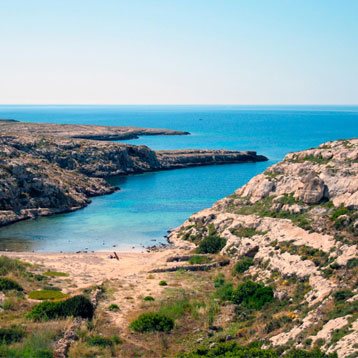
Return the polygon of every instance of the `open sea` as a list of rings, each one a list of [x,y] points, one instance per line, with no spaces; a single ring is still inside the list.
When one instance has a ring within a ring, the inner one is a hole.
[[[75,212],[21,222],[0,229],[0,250],[71,252],[81,250],[114,250],[123,251],[139,250],[144,246],[164,243],[167,230],[178,226],[193,213],[211,206],[215,201],[228,195],[271,165],[282,159],[289,152],[306,149],[331,140],[358,137],[358,106],[104,106],[70,105],[46,106],[0,105],[0,118],[8,118],[29,122],[131,126],[174,129],[191,132],[190,136],[155,136],[126,141],[126,143],[147,145],[153,149],[181,149],[188,148],[246,150],[255,150],[269,158],[268,162],[249,164],[236,164],[191,168],[111,178],[111,183],[120,187],[120,191],[107,196],[93,198],[90,206]]]

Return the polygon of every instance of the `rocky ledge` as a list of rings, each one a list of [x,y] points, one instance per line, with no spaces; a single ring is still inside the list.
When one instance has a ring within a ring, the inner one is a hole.
[[[240,270],[236,279],[241,282],[249,278],[272,287],[277,304],[267,308],[270,315],[261,312],[251,313],[250,319],[243,317],[241,326],[250,331],[246,343],[256,340],[265,342],[264,347],[282,348],[293,347],[308,349],[319,348],[327,354],[337,352],[338,358],[358,356],[358,163],[358,138],[325,143],[316,148],[289,154],[280,162],[272,166],[239,189],[234,194],[215,203],[213,207],[193,215],[181,226],[169,234],[169,240],[179,245],[195,247],[203,241],[220,243],[220,253],[239,263]],[[244,340],[243,332],[239,339]]]
[[[4,121],[0,126],[0,226],[41,215],[47,215],[76,210],[90,204],[90,197],[112,193],[119,189],[110,185],[104,178],[117,175],[123,175],[204,165],[263,161],[268,159],[253,152],[213,150],[154,151],[145,146],[138,146],[119,143],[81,139],[76,137],[90,137],[98,139],[118,138],[120,136],[135,136],[141,134],[186,134],[181,132],[161,130],[87,126],[47,125]]]

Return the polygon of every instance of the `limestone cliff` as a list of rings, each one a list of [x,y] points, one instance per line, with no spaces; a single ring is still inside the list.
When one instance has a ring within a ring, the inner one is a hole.
[[[281,301],[276,308],[275,316],[269,318],[264,329],[256,329],[268,318],[261,314],[256,314],[256,320],[247,323],[248,329],[256,324],[248,340],[265,340],[265,347],[295,347],[309,349],[317,347],[328,353],[336,352],[339,358],[358,356],[358,184],[358,138],[325,143],[316,148],[289,154],[280,162],[274,165],[229,196],[215,203],[212,208],[204,210],[191,216],[183,225],[170,233],[169,240],[182,245],[195,247],[204,239],[216,235],[226,240],[220,254],[231,257],[233,261],[241,262],[245,257],[254,258],[249,269],[239,276],[239,280],[250,278],[274,287],[276,300]]]

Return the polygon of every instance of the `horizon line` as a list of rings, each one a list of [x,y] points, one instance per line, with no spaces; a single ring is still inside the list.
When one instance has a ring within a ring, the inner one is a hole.
[[[178,104],[172,103],[174,104],[152,104],[140,103],[134,104],[112,103],[0,103],[0,106],[358,106],[358,103],[354,104],[349,103],[329,104],[321,104],[317,103],[313,104],[303,104],[305,103],[297,104],[231,104],[222,103],[208,104],[188,104],[182,103]]]

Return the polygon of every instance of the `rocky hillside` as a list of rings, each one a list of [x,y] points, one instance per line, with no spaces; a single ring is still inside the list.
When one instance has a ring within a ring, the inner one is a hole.
[[[118,189],[108,184],[103,178],[116,175],[122,175],[203,165],[262,161],[268,159],[253,152],[243,152],[204,150],[161,151],[156,152],[145,146],[136,146],[119,143],[71,138],[80,136],[108,138],[116,129],[112,127],[80,126],[68,126],[69,130],[66,136],[62,125],[50,125],[26,124],[14,122],[0,123],[0,225],[5,225],[17,221],[42,215],[47,215],[79,209],[89,204],[92,196],[108,194]],[[152,134],[179,134],[174,131],[148,130]],[[117,130],[122,133],[126,131],[122,128]]]
[[[240,305],[236,306],[236,318],[241,317],[241,329],[232,338],[244,345],[253,341],[264,341],[264,348],[285,349],[294,347],[308,350],[319,348],[328,354],[336,352],[339,358],[358,357],[358,147],[358,138],[325,143],[314,149],[288,154],[284,160],[272,166],[239,189],[234,194],[215,203],[213,207],[193,215],[181,226],[169,235],[171,241],[189,247],[198,247],[201,252],[219,251],[222,255],[230,257],[234,263],[235,281],[245,282],[249,279],[273,289],[276,307],[268,305],[266,309],[245,311]],[[238,303],[234,292],[233,296],[227,295],[224,300]],[[252,305],[246,303],[246,307],[260,307]]]

